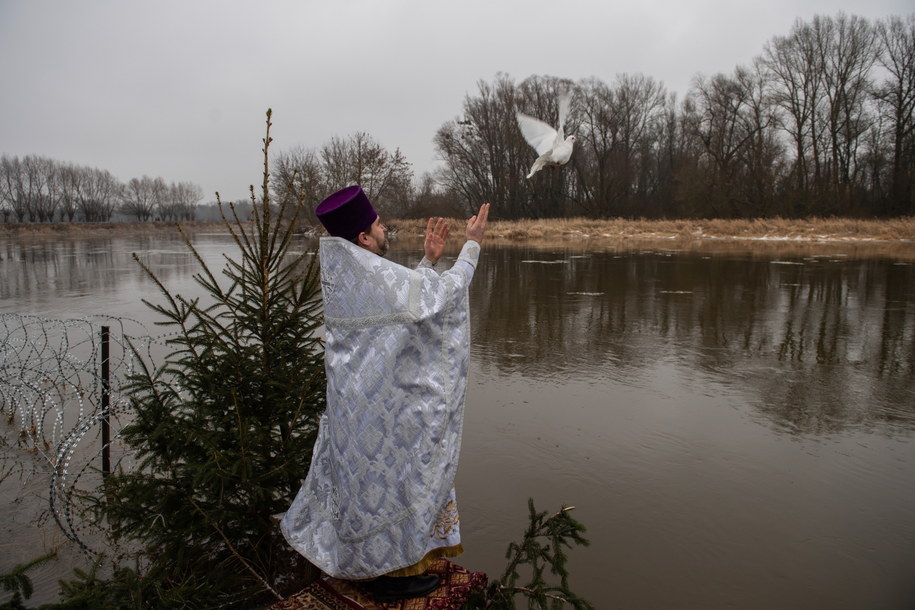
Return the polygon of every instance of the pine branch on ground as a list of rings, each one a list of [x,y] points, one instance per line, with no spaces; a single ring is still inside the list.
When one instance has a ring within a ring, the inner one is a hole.
[[[574,545],[588,546],[589,542],[583,537],[586,527],[571,517],[570,512],[575,507],[565,507],[548,517],[546,512],[536,512],[532,498],[528,500],[529,524],[520,543],[510,542],[506,555],[509,562],[501,577],[490,583],[488,587],[471,598],[465,606],[465,610],[512,610],[516,608],[516,597],[527,599],[527,607],[545,610],[569,607],[578,610],[593,609],[592,605],[575,594],[570,587],[565,548]],[[559,584],[551,584],[545,574],[547,567],[551,576],[558,577]],[[521,573],[529,574],[529,580],[523,585]]]
[[[56,553],[52,552],[22,564],[17,564],[8,573],[0,574],[0,589],[7,593],[12,593],[12,598],[0,605],[0,609],[11,609],[26,608],[21,600],[30,598],[33,593],[33,584],[27,573],[57,557]]]

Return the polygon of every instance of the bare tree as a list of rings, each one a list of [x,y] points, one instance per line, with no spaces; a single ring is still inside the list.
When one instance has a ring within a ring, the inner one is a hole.
[[[167,222],[173,222],[179,220],[179,206],[176,200],[176,185],[173,183],[169,185],[165,185],[155,205],[154,214],[155,219]]]
[[[743,179],[740,184],[741,202],[744,214],[750,216],[767,216],[773,214],[783,214],[791,210],[779,205],[779,185],[785,178],[784,148],[778,132],[777,108],[770,101],[768,75],[762,64],[758,59],[750,69],[737,68],[734,76],[745,93],[742,125],[748,136],[748,141],[741,151]]]
[[[678,204],[676,178],[685,157],[683,152],[684,144],[683,132],[677,110],[678,106],[676,93],[668,93],[665,99],[663,107],[658,113],[658,117],[651,127],[656,132],[652,140],[655,144],[653,148],[653,161],[658,181],[657,192],[653,202],[654,216],[659,217],[675,216],[678,212]]]
[[[513,174],[520,173],[532,152],[520,136],[514,119],[516,90],[515,82],[505,75],[498,75],[494,84],[478,81],[478,96],[466,96],[463,105],[463,117],[445,123],[438,131],[434,140],[437,152],[446,165],[439,175],[444,190],[459,193],[469,210],[473,202],[488,201],[498,208],[503,217],[510,218],[520,215],[527,199],[516,180],[511,180]]]
[[[624,74],[617,77],[614,94],[615,113],[619,118],[619,151],[620,169],[625,187],[623,193],[624,209],[629,213],[634,213],[646,203],[657,187],[657,180],[648,154],[657,144],[653,137],[657,134],[656,126],[661,117],[667,95],[663,85],[651,78],[640,74],[632,75]],[[632,202],[637,202],[637,208],[633,209]]]
[[[490,201],[508,217],[509,207],[504,201],[493,196],[494,190],[482,141],[477,136],[476,130],[469,119],[457,119],[446,122],[438,131],[434,139],[436,150],[445,164],[436,177],[445,189],[458,193],[464,201]]]
[[[150,219],[166,196],[167,186],[162,178],[153,178],[144,175],[141,179],[132,178],[127,184],[123,194],[123,201],[122,210],[125,214],[136,217],[137,221],[144,222]]]
[[[176,204],[176,220],[192,221],[195,217],[195,212],[197,204],[203,199],[203,191],[200,186],[189,182],[182,182],[175,184],[173,183],[170,188],[172,201]]]
[[[203,198],[202,189],[197,185],[188,182],[174,183],[161,187],[155,207],[156,218],[163,221],[177,222],[183,220],[187,221],[194,220],[196,204]]]
[[[63,221],[65,217],[68,222],[73,222],[75,219],[79,210],[79,201],[78,194],[84,174],[81,168],[71,164],[63,165],[58,168],[58,187],[60,190],[60,216]]]
[[[391,154],[381,145],[364,132],[359,132],[346,138],[335,137],[321,149],[320,155],[323,167],[324,183],[329,190],[334,190],[350,184],[360,184],[369,198],[384,211],[394,200],[398,189],[412,182],[412,171],[408,162],[398,148]]]
[[[798,200],[812,202],[804,211],[815,213],[851,213],[860,174],[860,159],[865,136],[875,119],[869,101],[872,68],[876,59],[876,37],[874,28],[865,19],[840,13],[836,17],[816,16],[808,23],[797,20],[789,36],[775,38],[764,48],[763,61],[771,77],[772,100],[781,108],[782,126],[792,139],[794,151],[793,170],[795,191]]]
[[[876,95],[890,124],[892,153],[891,204],[886,212],[900,214],[915,214],[915,190],[912,185],[915,180],[915,12],[904,18],[894,16],[879,22],[876,29],[879,45],[878,60],[888,74],[888,78],[876,88]]]
[[[278,200],[303,201],[307,209],[311,211],[311,221],[314,225],[318,221],[313,216],[314,209],[325,195],[332,190],[325,186],[325,179],[321,159],[315,151],[299,146],[287,151],[282,152],[275,156],[271,170],[272,188]]]
[[[21,163],[18,157],[10,157],[4,154],[0,159],[0,201],[5,222],[13,214],[18,222],[22,222],[25,215],[25,208],[21,203],[19,195],[21,178]]]
[[[774,130],[775,118],[766,96],[765,75],[761,70],[738,67],[732,75],[718,74],[711,78],[697,77],[689,94],[690,103],[684,107],[684,125],[701,146],[696,169],[699,173],[701,186],[691,195],[704,203],[694,202],[693,211],[702,210],[702,214],[724,217],[764,215],[773,200],[777,178],[776,161],[779,151]]]
[[[705,200],[711,215],[721,217],[730,217],[738,215],[735,205],[740,150],[748,143],[750,135],[742,124],[746,100],[746,94],[737,79],[723,74],[718,74],[710,78],[697,76],[689,95],[692,103],[685,107],[685,121],[688,129],[701,144],[702,148],[698,169],[701,173],[703,188],[700,197]]]
[[[825,164],[827,185],[842,203],[844,214],[851,211],[851,199],[858,176],[857,155],[863,134],[867,131],[871,120],[867,103],[869,94],[870,72],[876,60],[875,31],[865,19],[840,13],[835,17],[814,17],[814,25],[821,35],[819,41],[820,61],[823,66],[824,95],[827,103],[823,106],[823,133],[828,136],[825,147],[828,151]]]
[[[387,165],[389,169],[385,171],[386,175],[383,180],[383,190],[379,196],[382,207],[388,215],[395,216],[402,214],[410,207],[414,196],[413,183],[413,172],[409,163],[398,147],[391,153]],[[369,182],[375,187],[378,183]]]
[[[2,173],[2,189],[3,197],[17,222],[24,222],[27,217],[30,222],[51,220],[56,209],[57,200],[55,168],[50,160],[35,156],[27,156],[21,159],[4,155],[0,164],[0,173]]]
[[[106,222],[110,221],[117,203],[124,199],[124,192],[125,188],[109,171],[85,167],[80,169],[81,177],[77,194],[79,209],[85,221],[90,222]]]
[[[23,166],[26,173],[28,183],[33,186],[32,194],[30,198],[29,213],[30,221],[45,222],[52,222],[57,211],[60,197],[60,190],[58,186],[58,170],[57,165],[53,160],[41,156],[29,155],[23,158]]]
[[[578,93],[581,122],[579,130],[582,141],[575,166],[584,192],[584,208],[602,216],[621,215],[645,215],[646,207],[660,185],[655,152],[660,145],[661,128],[665,117],[668,96],[662,84],[649,77],[639,74],[622,74],[617,77],[612,87],[592,78],[579,84]]]
[[[818,180],[819,161],[816,116],[817,106],[822,104],[822,56],[818,52],[817,34],[812,26],[798,19],[787,36],[777,36],[765,45],[763,53],[763,63],[770,73],[771,94],[774,102],[782,111],[780,117],[781,125],[791,139],[794,148],[793,171],[796,192],[803,198],[811,191],[811,181]]]
[[[575,159],[572,166],[579,176],[580,193],[579,197],[583,211],[588,215],[607,216],[613,214],[614,200],[613,192],[618,188],[616,182],[618,178],[611,170],[614,152],[617,147],[616,137],[618,132],[612,112],[612,91],[608,85],[594,77],[581,82],[578,87],[580,124]]]
[[[447,217],[462,217],[466,211],[466,206],[462,204],[458,195],[443,188],[435,175],[426,171],[420,178],[412,198],[412,206],[397,215],[402,218],[421,218],[433,216]]]

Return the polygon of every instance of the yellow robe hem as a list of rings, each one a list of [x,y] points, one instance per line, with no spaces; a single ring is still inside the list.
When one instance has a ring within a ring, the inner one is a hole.
[[[394,577],[404,577],[417,575],[425,572],[432,563],[437,559],[443,557],[455,557],[463,553],[463,548],[460,543],[452,546],[439,547],[431,550],[417,563],[385,574],[385,576]]]

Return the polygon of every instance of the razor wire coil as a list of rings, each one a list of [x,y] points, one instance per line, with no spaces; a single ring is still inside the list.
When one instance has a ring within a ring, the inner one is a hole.
[[[152,371],[165,355],[167,336],[152,337],[143,323],[127,318],[96,316],[73,319],[52,319],[28,314],[0,313],[0,409],[6,420],[4,449],[8,459],[16,460],[26,480],[37,474],[48,477],[47,509],[65,536],[89,556],[96,556],[98,544],[87,539],[83,532],[102,525],[92,521],[78,501],[80,495],[100,485],[102,473],[98,463],[104,449],[118,452],[113,462],[119,466],[130,461],[130,454],[120,441],[120,431],[130,419],[132,408],[125,389],[129,377],[137,372],[141,362]],[[102,409],[101,348],[101,328],[109,326],[109,408]],[[101,445],[101,427],[104,422],[109,423],[111,432],[106,448]],[[23,453],[36,458],[25,463]]]

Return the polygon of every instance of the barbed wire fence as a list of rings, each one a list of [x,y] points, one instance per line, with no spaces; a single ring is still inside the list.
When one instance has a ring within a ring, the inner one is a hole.
[[[120,431],[131,419],[131,404],[125,390],[128,377],[137,372],[142,360],[151,370],[166,354],[165,337],[153,337],[142,323],[130,319],[101,316],[72,319],[53,319],[14,313],[0,313],[0,408],[7,422],[2,439],[5,461],[0,484],[18,474],[22,486],[36,478],[47,479],[47,507],[41,511],[53,518],[65,536],[90,557],[96,556],[105,544],[104,526],[92,518],[85,499],[98,494],[105,473],[113,468],[130,467],[131,453],[120,441]]]

